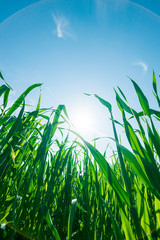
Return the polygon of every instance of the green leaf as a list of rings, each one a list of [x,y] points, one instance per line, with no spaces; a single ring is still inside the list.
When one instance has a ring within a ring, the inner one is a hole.
[[[42,214],[44,218],[52,232],[52,233],[54,236],[56,240],[61,240],[57,230],[54,225],[51,218],[48,208],[46,205],[42,205],[41,208]]]
[[[137,239],[135,237],[132,230],[131,225],[123,210],[121,208],[120,210],[120,214],[122,222],[122,228],[125,234],[125,239],[127,240],[132,240],[130,239],[135,240]]]
[[[72,227],[75,214],[76,209],[77,199],[73,199],[71,203],[71,208],[68,220],[68,227],[67,240],[71,240],[72,232]]]
[[[145,186],[145,191],[144,196],[145,196],[143,200],[144,208],[143,214],[141,220],[141,225],[144,231],[148,237],[149,240],[151,239],[151,230],[150,221],[150,217],[148,205],[147,198],[147,189]]]
[[[140,142],[134,130],[130,124],[127,120],[123,111],[123,119],[125,130],[125,132],[131,147],[135,154],[136,153],[137,153],[143,157],[144,155],[143,151],[143,147],[142,147]]]
[[[153,69],[153,81],[152,82],[154,91],[157,96],[157,83],[155,73]]]
[[[0,71],[0,77],[3,81],[4,79],[2,73]]]
[[[130,194],[130,183],[127,172],[126,171],[123,158],[121,152],[121,151],[118,145],[117,144],[117,148],[119,160],[121,168],[122,174],[125,184],[126,188],[128,193]],[[115,125],[115,123],[112,112],[112,108],[111,104],[103,99],[96,95],[95,95],[103,105],[107,107],[109,109],[111,116],[112,123],[114,135],[114,137],[116,141],[117,142],[119,143],[118,137]]]
[[[54,135],[58,125],[58,121],[61,115],[61,113],[64,109],[65,112],[65,106],[63,105],[59,105],[56,110],[54,116],[53,121],[51,127],[51,134],[50,138],[52,138]]]
[[[136,91],[137,95],[139,99],[139,101],[144,112],[147,116],[150,116],[149,108],[149,104],[147,99],[142,91],[135,81],[134,81],[131,79],[132,82]]]
[[[40,109],[41,99],[41,93],[40,93],[37,106],[36,108],[37,114],[39,109]]]
[[[119,90],[121,94],[127,103],[127,99],[124,94],[122,90],[118,87]]]
[[[9,214],[12,206],[12,205],[13,204],[9,205],[5,211],[1,212],[0,213],[0,222],[3,222]]]
[[[156,219],[156,230],[158,231],[160,228],[160,200],[156,198],[155,199],[155,205]]]
[[[104,106],[108,108],[109,112],[112,112],[112,105],[107,101],[98,96],[99,95],[94,94],[94,95]]]
[[[124,146],[120,145],[119,145],[123,154],[125,158],[132,168],[137,175],[148,188],[153,189],[154,189],[151,183],[146,175],[146,174],[141,167],[134,154],[126,148]]]
[[[102,154],[94,147],[88,142],[83,139],[80,135],[73,131],[72,132],[81,138],[88,148],[93,156],[95,160],[99,165],[103,173],[107,179],[110,184],[117,194],[118,197],[125,203],[129,206],[130,206],[130,202],[128,193],[124,190],[118,181],[113,172],[111,168],[106,160]]]
[[[4,94],[3,107],[5,109],[7,105],[8,101],[8,100],[10,89],[7,89]]]
[[[13,90],[7,83],[4,78],[1,72],[0,73],[0,77],[5,83],[9,89]]]
[[[25,98],[28,94],[30,92],[35,88],[39,87],[43,84],[34,84],[32,85],[26,89],[14,103],[5,115],[6,116],[10,115],[21,105]]]
[[[12,136],[13,138],[14,133],[16,133],[20,127],[21,126],[22,118],[24,111],[25,104],[24,102],[21,110],[22,111],[20,111],[18,116],[16,120],[10,129],[8,133],[5,137],[6,138],[2,140],[0,148],[2,150],[5,145],[10,139]]]
[[[116,97],[117,104],[122,113],[122,111],[124,111],[128,112],[128,113],[133,115],[133,112],[132,112],[130,107],[121,99],[119,95],[116,91],[115,89]]]
[[[113,216],[112,212],[109,207],[107,203],[102,199],[104,198],[101,198],[102,203],[107,210],[110,216],[114,231],[114,233],[116,240],[124,240],[123,236],[119,227]]]
[[[1,87],[0,85],[0,96],[9,89],[6,85],[2,85]]]
[[[110,118],[111,121],[121,126],[122,127],[124,126],[118,121],[114,119]]]

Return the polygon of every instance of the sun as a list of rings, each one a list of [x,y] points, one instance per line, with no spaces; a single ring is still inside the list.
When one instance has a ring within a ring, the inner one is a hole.
[[[85,135],[92,134],[94,133],[95,125],[95,117],[93,113],[90,109],[82,108],[83,109],[79,109],[75,111],[73,115],[72,120],[73,125],[77,131],[81,134]]]

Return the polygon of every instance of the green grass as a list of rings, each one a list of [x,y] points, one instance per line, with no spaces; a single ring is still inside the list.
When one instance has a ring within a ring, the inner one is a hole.
[[[142,111],[138,112],[130,106],[124,94],[121,89],[115,90],[116,101],[122,116],[122,125],[131,148],[128,149],[120,143],[116,127],[119,122],[115,120],[111,104],[97,95],[93,96],[108,109],[111,117],[116,148],[113,152],[112,159],[112,164],[108,164],[108,159],[93,146],[77,133],[74,133],[76,141],[70,140],[70,136],[74,132],[66,129],[68,118],[65,106],[60,105],[55,109],[40,109],[40,97],[37,106],[33,112],[26,112],[25,98],[30,92],[39,88],[42,84],[34,84],[24,91],[11,107],[7,107],[11,89],[0,72],[0,79],[5,82],[0,88],[0,95],[1,99],[0,114],[0,220],[1,224],[0,239],[17,239],[20,234],[22,239],[34,239],[79,240],[132,239],[160,239],[160,165],[159,161],[160,155],[160,136],[156,128],[160,120],[160,111],[150,108],[148,100],[136,82],[131,80],[139,101]],[[153,93],[159,107],[160,101],[157,89],[157,80],[153,71]],[[137,126],[133,129],[133,120]]]

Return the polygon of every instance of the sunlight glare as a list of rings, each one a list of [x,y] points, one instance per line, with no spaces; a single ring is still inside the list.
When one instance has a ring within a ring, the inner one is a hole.
[[[88,135],[89,134],[93,134],[95,129],[95,117],[93,113],[88,109],[79,109],[74,113],[72,121],[74,126],[79,133],[82,134]]]

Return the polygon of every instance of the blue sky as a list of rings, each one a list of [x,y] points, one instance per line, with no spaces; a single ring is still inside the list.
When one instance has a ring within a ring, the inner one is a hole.
[[[50,0],[42,1],[24,0],[18,1],[4,0],[0,0],[0,7],[1,11],[0,20],[0,69],[8,82],[16,92],[12,96],[13,99],[30,85],[36,82],[43,82],[42,93],[42,106],[47,107],[51,106],[55,107],[59,104],[65,104],[72,121],[76,112],[90,111],[94,122],[94,135],[99,136],[111,136],[111,127],[106,110],[93,98],[85,96],[84,92],[91,93],[95,93],[113,104],[113,109],[115,118],[121,118],[116,106],[113,88],[119,86],[126,94],[132,107],[139,109],[136,96],[131,83],[127,77],[128,75],[132,78],[140,85],[151,102],[152,106],[156,103],[151,98],[152,92],[151,85],[152,71],[153,67],[158,78],[160,67],[160,56],[159,52],[160,32],[160,3],[156,0],[137,0],[133,1],[125,0],[84,0],[56,1]],[[39,92],[29,95],[28,101],[34,104],[37,100]]]

